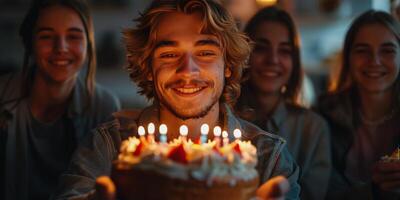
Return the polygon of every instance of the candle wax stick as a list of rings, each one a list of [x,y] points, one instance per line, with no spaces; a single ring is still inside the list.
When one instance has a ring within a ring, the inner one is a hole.
[[[209,126],[207,124],[203,124],[201,127],[200,133],[201,132],[200,142],[203,144],[207,142],[207,137],[209,130]]]
[[[167,143],[167,135],[166,135],[168,130],[167,126],[165,124],[161,124],[159,128],[160,138],[160,142],[163,143]]]
[[[229,144],[229,140],[227,131],[223,131],[222,133],[223,141],[223,145],[225,146]]]
[[[179,129],[180,135],[180,137],[183,143],[187,141],[188,129],[189,128],[185,125],[181,125]]]

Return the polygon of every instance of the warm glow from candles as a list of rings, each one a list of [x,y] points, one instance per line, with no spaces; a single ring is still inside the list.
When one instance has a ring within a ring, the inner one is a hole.
[[[187,136],[188,134],[188,127],[186,125],[182,125],[181,127],[180,125],[179,131],[181,136]]]
[[[165,124],[161,124],[159,128],[159,133],[162,135],[168,134],[167,133],[168,130],[166,125]]]
[[[149,123],[148,126],[147,131],[148,129],[148,134],[153,135],[155,132],[155,125],[153,123]]]
[[[145,134],[145,128],[143,126],[139,126],[138,129],[138,135],[140,136],[144,136]]]
[[[209,126],[207,124],[203,124],[201,127],[201,134],[203,135],[207,135],[209,131]]]
[[[214,126],[213,133],[214,131],[214,136],[219,137],[221,136],[221,130],[222,132],[221,127],[217,126],[215,128]]]
[[[233,132],[233,134],[236,139],[240,139],[242,136],[242,134],[240,130],[239,129],[235,129]]]
[[[222,131],[222,136],[223,138],[227,138],[228,136],[228,132],[226,131]]]
[[[262,6],[269,6],[273,5],[277,3],[277,0],[257,0],[257,3]]]
[[[222,131],[223,143],[224,147],[225,146],[229,144],[228,132],[226,131]]]

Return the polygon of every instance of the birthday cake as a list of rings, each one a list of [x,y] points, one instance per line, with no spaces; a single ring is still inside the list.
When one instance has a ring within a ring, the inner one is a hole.
[[[400,162],[400,148],[396,148],[396,149],[390,156],[386,155],[381,158],[381,161],[384,162]]]
[[[166,142],[165,134],[161,134],[160,141],[156,141],[152,135],[145,136],[139,133],[140,137],[131,137],[127,140],[123,141],[118,158],[114,163],[111,176],[117,188],[117,197],[124,200],[141,199],[199,199],[210,200],[217,199],[248,200],[255,196],[255,192],[258,186],[258,174],[255,168],[257,162],[256,149],[249,141],[241,141],[240,139],[230,142],[225,131],[223,140],[217,137],[212,140],[202,139],[202,142],[195,143],[183,136]],[[235,135],[240,134],[237,128]]]

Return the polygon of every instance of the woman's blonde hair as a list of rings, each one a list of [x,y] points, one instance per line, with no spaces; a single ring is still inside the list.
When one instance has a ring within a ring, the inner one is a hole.
[[[127,68],[131,79],[140,87],[139,93],[144,95],[150,100],[155,98],[154,83],[146,79],[151,73],[151,59],[155,46],[156,38],[155,34],[159,21],[164,15],[175,12],[180,12],[188,14],[198,12],[202,14],[203,20],[203,28],[202,32],[210,34],[216,35],[221,42],[221,46],[224,53],[225,66],[231,70],[231,76],[225,79],[225,86],[220,101],[228,103],[232,106],[240,94],[240,81],[243,68],[250,52],[250,48],[248,42],[247,37],[239,31],[232,16],[219,4],[212,0],[155,0],[150,6],[136,21],[138,22],[136,28],[126,29],[124,32],[124,38],[126,43],[128,64]]]

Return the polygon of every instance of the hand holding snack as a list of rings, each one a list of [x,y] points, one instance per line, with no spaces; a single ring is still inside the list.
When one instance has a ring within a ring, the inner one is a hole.
[[[372,176],[373,182],[379,186],[381,190],[393,192],[400,194],[400,150],[398,147],[395,152],[393,152],[391,156],[385,156],[380,160],[382,161],[377,162],[373,169]]]

